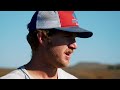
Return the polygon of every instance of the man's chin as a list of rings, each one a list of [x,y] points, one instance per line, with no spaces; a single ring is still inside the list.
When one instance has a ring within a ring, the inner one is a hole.
[[[69,63],[63,63],[65,64],[61,64],[60,68],[68,67],[69,65]]]

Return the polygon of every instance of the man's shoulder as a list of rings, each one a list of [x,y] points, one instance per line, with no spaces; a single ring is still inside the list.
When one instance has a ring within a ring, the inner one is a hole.
[[[1,79],[24,79],[25,76],[24,75],[19,69],[15,69],[17,70],[14,70],[5,75],[1,77],[0,78]]]
[[[61,79],[78,79],[78,78],[71,74],[60,68],[58,68],[58,78]]]

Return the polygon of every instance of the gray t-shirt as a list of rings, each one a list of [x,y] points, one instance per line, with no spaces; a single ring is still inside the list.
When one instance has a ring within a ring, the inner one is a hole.
[[[0,78],[1,79],[34,79],[27,71],[24,67],[25,66],[21,66],[21,67],[5,75],[1,77]],[[72,75],[69,73],[60,68],[59,67],[57,71],[58,73],[58,79],[77,79],[77,77],[76,77],[73,75]]]

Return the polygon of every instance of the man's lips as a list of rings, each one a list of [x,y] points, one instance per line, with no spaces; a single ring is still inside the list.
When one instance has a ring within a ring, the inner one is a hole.
[[[70,51],[66,51],[65,53],[68,59],[69,58],[70,58],[73,52],[72,50],[68,50]]]
[[[68,56],[69,56],[73,53],[68,52],[64,53]]]

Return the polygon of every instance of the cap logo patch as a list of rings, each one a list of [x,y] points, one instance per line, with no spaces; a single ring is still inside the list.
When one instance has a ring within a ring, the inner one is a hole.
[[[58,11],[59,16],[61,25],[61,27],[65,27],[78,26],[77,20],[75,16],[73,11]]]

